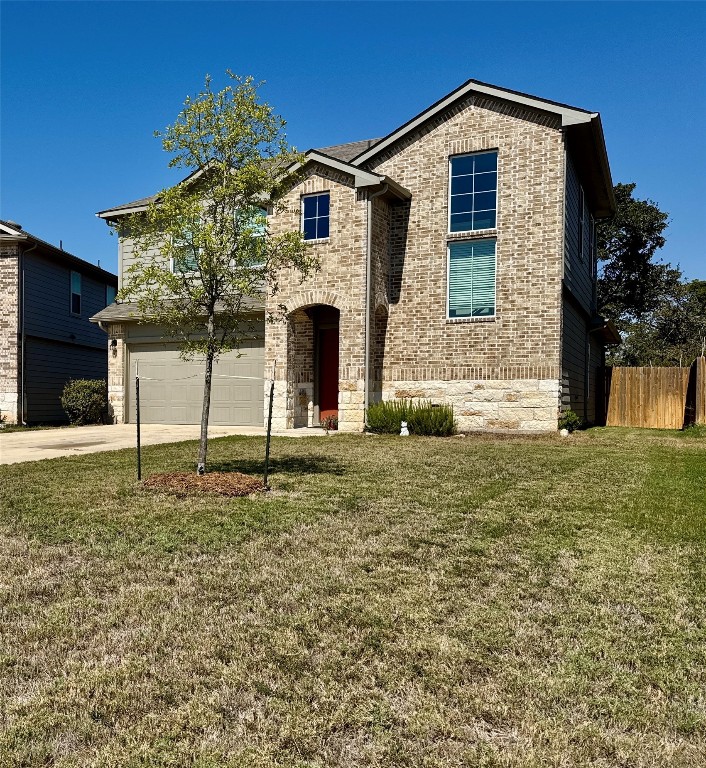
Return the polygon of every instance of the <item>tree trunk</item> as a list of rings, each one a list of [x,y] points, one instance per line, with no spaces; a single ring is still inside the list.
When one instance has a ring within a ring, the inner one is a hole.
[[[197,469],[197,474],[202,475],[205,473],[207,452],[208,426],[211,394],[213,362],[214,356],[212,345],[209,342],[209,349],[206,358],[206,364],[201,425],[199,449]]]

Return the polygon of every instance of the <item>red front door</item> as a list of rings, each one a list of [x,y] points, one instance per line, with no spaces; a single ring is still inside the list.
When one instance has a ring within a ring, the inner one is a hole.
[[[338,417],[339,347],[339,333],[338,328],[321,328],[319,332],[319,415],[321,419],[331,416]]]

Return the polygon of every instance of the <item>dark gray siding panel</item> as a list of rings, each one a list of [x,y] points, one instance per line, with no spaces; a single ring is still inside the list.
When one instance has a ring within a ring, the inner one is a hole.
[[[562,400],[564,408],[570,408],[582,418],[588,419],[587,389],[590,396],[591,381],[587,379],[588,369],[589,341],[585,322],[577,310],[564,297],[563,305],[562,363],[563,383],[563,395]]]
[[[27,338],[26,345],[25,383],[27,402],[27,423],[36,423],[68,421],[59,400],[64,387],[69,380],[82,378],[97,379],[107,379],[107,348],[93,349],[41,339]]]
[[[71,314],[70,300],[71,294],[71,268],[34,254],[28,254],[24,260],[25,284],[25,331],[28,335],[60,341],[88,345],[105,350],[106,335],[97,325],[90,322],[89,318],[106,307],[106,284],[82,273],[82,297],[80,318]]]
[[[591,312],[593,301],[593,284],[594,268],[591,252],[591,218],[586,204],[582,202],[583,198],[578,178],[571,160],[567,155],[566,176],[565,216],[564,282],[566,286],[587,312]]]

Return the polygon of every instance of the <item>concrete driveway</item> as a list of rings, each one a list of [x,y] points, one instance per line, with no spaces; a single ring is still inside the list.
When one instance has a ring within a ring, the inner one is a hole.
[[[0,432],[0,465],[136,447],[136,429],[134,424],[115,425],[95,425],[79,427],[67,427],[7,433]],[[198,439],[200,431],[199,425],[141,425],[141,445],[148,445]],[[265,429],[260,427],[234,427],[212,426],[209,430],[209,437],[220,437],[230,435],[266,435]],[[298,437],[326,434],[320,428],[277,431],[272,435]]]

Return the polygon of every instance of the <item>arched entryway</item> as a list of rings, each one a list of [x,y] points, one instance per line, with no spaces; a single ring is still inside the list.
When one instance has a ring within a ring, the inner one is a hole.
[[[319,426],[324,418],[339,418],[340,342],[340,310],[330,305],[317,304],[296,309],[288,316],[287,355],[288,411],[293,427]]]
[[[315,341],[314,360],[315,383],[314,388],[314,419],[320,422],[334,418],[337,424],[339,413],[340,311],[334,307],[319,305],[311,308],[313,319]]]

